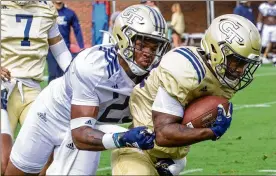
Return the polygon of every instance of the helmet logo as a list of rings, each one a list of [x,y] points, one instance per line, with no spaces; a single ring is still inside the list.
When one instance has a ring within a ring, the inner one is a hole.
[[[223,21],[219,24],[219,28],[221,32],[227,36],[225,40],[229,43],[232,44],[233,40],[235,40],[239,45],[243,44],[244,39],[236,32],[239,27],[238,25],[233,22],[229,20],[225,20]]]
[[[127,10],[122,13],[122,18],[126,18],[128,23],[131,24],[133,24],[133,22],[135,19],[139,19],[137,20],[142,21],[144,18],[141,16],[135,13],[140,9],[138,8],[128,8]]]

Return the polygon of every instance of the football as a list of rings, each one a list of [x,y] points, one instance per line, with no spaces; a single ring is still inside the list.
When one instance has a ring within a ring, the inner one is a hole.
[[[229,105],[229,101],[225,98],[217,96],[205,96],[197,99],[188,104],[184,111],[184,115],[182,123],[183,124],[189,127],[194,128],[209,128],[213,124],[217,117],[217,105],[222,104],[226,112],[227,113]]]

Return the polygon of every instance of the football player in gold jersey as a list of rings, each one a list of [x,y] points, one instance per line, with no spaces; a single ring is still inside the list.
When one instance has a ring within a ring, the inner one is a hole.
[[[7,107],[12,132],[13,134],[19,120],[22,125],[27,112],[31,104],[39,93],[40,91],[40,87],[39,83],[43,80],[45,64],[49,46],[51,50],[54,54],[60,66],[65,70],[71,61],[71,55],[64,42],[59,32],[56,22],[57,14],[56,10],[51,1],[3,1],[1,7],[1,66],[9,70],[11,74],[11,81],[3,83],[8,91],[8,95],[9,99]]]
[[[8,133],[2,133],[2,136],[8,134],[12,137],[19,121],[22,126],[27,113],[32,103],[40,92],[41,88],[39,83],[43,80],[43,74],[45,66],[46,57],[49,48],[49,46],[61,68],[64,70],[68,67],[72,59],[72,57],[63,40],[60,34],[56,23],[57,13],[51,1],[2,1],[1,5],[1,80],[2,78],[1,92],[5,93],[7,101],[6,108],[2,110],[9,113],[1,113],[1,122],[4,118],[7,123],[3,123],[5,129],[9,129]],[[2,155],[2,165],[3,163],[3,156],[7,161],[8,152],[7,155]],[[10,77],[10,80],[3,78],[6,76]],[[4,165],[2,171],[6,170]],[[9,123],[10,128],[6,126]],[[5,118],[2,116],[9,116]]]
[[[259,33],[256,27],[249,20],[237,15],[230,14],[217,17],[212,23],[204,35],[201,48],[191,47],[179,47],[172,50],[164,55],[158,67],[152,70],[148,78],[134,88],[130,100],[130,110],[133,117],[133,123],[134,127],[141,126],[146,126],[155,131],[156,137],[155,146],[152,150],[143,151],[132,149],[117,149],[112,152],[112,175],[177,175],[183,170],[186,160],[185,156],[189,153],[189,145],[206,140],[216,140],[220,138],[230,126],[233,111],[231,102],[227,113],[221,105],[218,106],[218,117],[211,128],[191,128],[180,124],[185,113],[185,106],[193,100],[202,96],[211,95],[220,96],[229,99],[238,91],[250,84],[253,79],[253,75],[260,63],[259,54],[260,56],[261,42]]]
[[[10,126],[8,117],[6,109],[7,99],[7,91],[1,84],[1,145],[1,175],[3,175],[6,167],[7,167],[8,163],[8,161],[12,146],[12,139]],[[9,81],[10,79],[10,73],[6,68],[2,67],[0,67],[1,80]]]

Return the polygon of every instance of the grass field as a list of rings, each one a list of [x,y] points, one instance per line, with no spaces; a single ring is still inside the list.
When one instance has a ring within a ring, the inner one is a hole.
[[[186,174],[199,175],[212,175],[216,174],[223,175],[269,175],[276,174],[276,119],[276,69],[270,65],[265,65],[260,68],[256,74],[256,78],[252,84],[242,91],[236,94],[232,101],[234,105],[234,112],[232,124],[229,130],[220,140],[215,142],[211,141],[204,142],[193,145],[190,152],[187,157],[187,166],[182,175]],[[102,152],[100,164],[97,175],[111,175],[110,164],[110,151],[106,151]]]
[[[270,65],[264,65],[256,72],[256,78],[251,85],[244,90],[236,94],[232,101],[234,104],[234,113],[231,127],[227,133],[217,142],[209,141],[193,145],[190,152],[187,157],[188,160],[186,169],[182,173],[181,175],[189,174],[196,175],[271,175],[276,174],[276,119],[276,69]],[[100,164],[97,175],[111,175],[110,162],[110,151],[102,152]],[[47,85],[44,81],[43,86]]]

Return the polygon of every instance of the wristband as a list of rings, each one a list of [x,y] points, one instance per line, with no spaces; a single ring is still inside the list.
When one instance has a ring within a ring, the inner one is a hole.
[[[88,126],[92,128],[94,128],[95,124],[97,120],[95,118],[89,117],[78,117],[80,118],[75,118],[70,121],[70,126],[71,130],[84,126]]]
[[[104,136],[102,138],[102,143],[106,150],[107,149],[113,149],[118,148],[114,141],[113,136],[115,134],[111,133],[113,134],[108,133],[110,134],[104,134]]]

